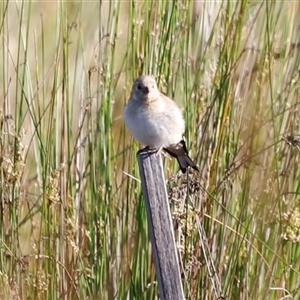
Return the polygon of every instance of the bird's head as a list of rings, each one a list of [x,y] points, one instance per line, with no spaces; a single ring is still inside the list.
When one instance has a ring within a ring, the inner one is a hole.
[[[136,101],[141,101],[150,102],[156,100],[159,96],[160,94],[155,80],[154,77],[150,76],[142,76],[138,78],[137,78],[134,83],[131,94],[131,98]]]

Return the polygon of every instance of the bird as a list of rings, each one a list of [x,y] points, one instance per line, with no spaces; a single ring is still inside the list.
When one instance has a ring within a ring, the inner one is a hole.
[[[199,172],[199,168],[192,160],[189,156],[186,144],[182,137],[185,130],[185,123],[182,112],[175,102],[160,92],[157,86],[155,78],[150,75],[145,75],[137,78],[134,82],[129,99],[123,111],[123,118],[126,125],[135,139],[140,143],[146,146],[146,148],[160,152],[162,149],[172,156],[176,158],[179,164],[182,173],[186,173],[187,168],[190,167]]]

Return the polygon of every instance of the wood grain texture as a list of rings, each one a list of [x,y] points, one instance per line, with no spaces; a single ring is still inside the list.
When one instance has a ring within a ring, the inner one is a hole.
[[[173,227],[166,188],[161,157],[162,156],[148,150],[143,150],[138,152],[139,171],[140,173],[145,204],[147,212],[148,224],[157,276],[159,291],[159,298],[162,300],[180,300],[185,299],[184,297],[178,261],[177,250],[174,237]]]

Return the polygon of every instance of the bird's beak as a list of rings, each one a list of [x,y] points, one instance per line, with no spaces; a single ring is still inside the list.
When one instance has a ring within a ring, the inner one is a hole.
[[[149,91],[148,87],[143,87],[142,90],[143,94],[148,94],[149,92]]]

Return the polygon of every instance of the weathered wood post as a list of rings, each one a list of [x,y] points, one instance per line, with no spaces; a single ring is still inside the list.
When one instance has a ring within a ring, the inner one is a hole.
[[[173,229],[173,227],[167,193],[162,164],[161,155],[150,150],[142,150],[137,153],[144,198],[147,212],[148,224],[158,282],[159,296],[160,300],[184,300],[184,296],[180,273],[178,258]]]

